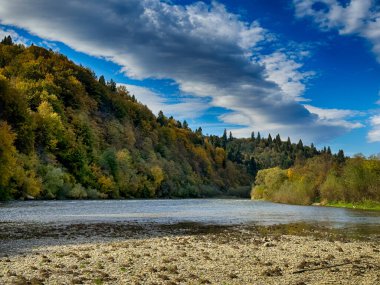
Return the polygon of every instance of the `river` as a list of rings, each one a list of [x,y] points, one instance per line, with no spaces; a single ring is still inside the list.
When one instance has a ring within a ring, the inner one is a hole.
[[[196,222],[210,224],[239,224],[252,223],[264,225],[295,223],[302,222],[325,226],[332,228],[361,227],[380,228],[380,211],[366,211],[338,208],[311,206],[302,206],[278,204],[269,202],[237,199],[169,199],[167,200],[91,200],[59,201],[17,201],[0,204],[0,222],[74,223],[115,222],[137,222],[142,223],[146,222],[161,223]]]

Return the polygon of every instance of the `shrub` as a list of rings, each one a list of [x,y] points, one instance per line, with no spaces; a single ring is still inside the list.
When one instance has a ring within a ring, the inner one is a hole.
[[[320,191],[321,197],[321,201],[343,201],[344,199],[344,189],[343,180],[332,173],[329,173],[325,181],[321,186]]]

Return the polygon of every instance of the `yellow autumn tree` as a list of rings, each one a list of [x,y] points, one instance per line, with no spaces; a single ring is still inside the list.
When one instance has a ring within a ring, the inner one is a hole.
[[[0,199],[5,199],[10,198],[12,189],[10,189],[9,182],[14,173],[14,169],[16,168],[17,164],[16,153],[16,149],[13,144],[16,136],[11,130],[10,126],[6,122],[2,121],[0,123]]]
[[[40,124],[41,122],[40,129],[42,134],[42,138],[47,146],[51,150],[55,149],[58,142],[58,135],[60,131],[62,131],[63,127],[62,122],[60,117],[53,109],[49,102],[44,101],[37,107],[38,114],[40,118]]]

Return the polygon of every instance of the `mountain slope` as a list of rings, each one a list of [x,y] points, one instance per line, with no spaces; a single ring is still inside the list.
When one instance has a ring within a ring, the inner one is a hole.
[[[44,198],[75,198],[162,197],[199,197],[225,194],[233,188],[250,185],[254,173],[250,173],[245,166],[228,159],[224,148],[214,146],[198,129],[195,133],[183,124],[171,118],[166,118],[162,113],[157,117],[145,106],[139,103],[125,88],[117,87],[113,81],[105,83],[104,77],[97,78],[92,71],[75,64],[62,55],[36,46],[25,47],[5,40],[0,45],[0,199],[19,198],[30,196]]]

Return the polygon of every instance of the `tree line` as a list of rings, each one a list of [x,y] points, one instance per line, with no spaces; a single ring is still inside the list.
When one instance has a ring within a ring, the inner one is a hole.
[[[338,155],[334,156],[326,153],[296,164],[292,168],[284,169],[277,167],[261,170],[258,173],[251,194],[253,199],[264,199],[276,202],[307,205],[314,203],[319,203],[323,205],[349,204],[361,206],[364,208],[380,208],[380,160],[374,157],[371,157],[367,159],[362,156],[356,156],[352,158],[345,158]]]

